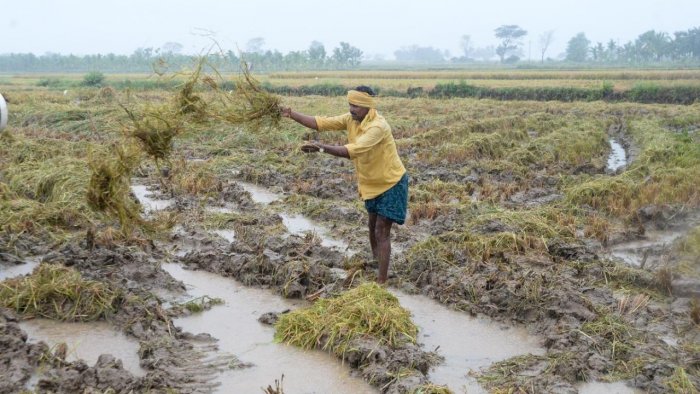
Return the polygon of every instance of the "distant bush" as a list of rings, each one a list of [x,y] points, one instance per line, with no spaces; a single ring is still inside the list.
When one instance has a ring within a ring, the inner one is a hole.
[[[84,86],[95,87],[101,87],[105,80],[105,75],[98,71],[94,71],[85,75],[83,79],[81,84]]]
[[[134,80],[127,79],[123,80],[110,82],[110,86],[116,89],[146,90],[160,89],[169,90],[175,89],[182,85],[182,81],[172,80],[166,80],[144,79]]]
[[[42,78],[37,82],[37,86],[44,87],[57,87],[62,85],[63,83],[64,82],[57,78]]]

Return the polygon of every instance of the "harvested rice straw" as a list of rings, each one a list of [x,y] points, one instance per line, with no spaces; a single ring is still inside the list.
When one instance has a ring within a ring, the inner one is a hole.
[[[237,125],[249,125],[255,132],[263,126],[276,127],[279,123],[281,119],[281,101],[279,97],[263,89],[260,84],[251,74],[247,63],[241,62],[242,75],[236,82],[236,89],[230,94],[217,90],[222,99],[223,106],[215,116],[227,122]]]
[[[416,343],[417,328],[410,318],[410,313],[400,306],[397,298],[380,286],[373,282],[363,284],[333,299],[320,299],[311,307],[298,310],[282,315],[276,325],[276,340],[308,349],[319,347],[332,352],[342,357],[351,345],[353,340],[369,336],[375,339],[382,345],[397,346],[407,342]]]
[[[99,319],[110,313],[114,312],[121,297],[120,292],[111,288],[105,283],[83,279],[80,273],[72,268],[51,264],[42,264],[36,267],[31,275],[25,277],[10,279],[0,283],[0,303],[3,307],[10,308],[28,317],[43,317],[57,320],[74,321],[90,321]]]
[[[169,107],[153,108],[144,110],[142,114],[138,115],[133,111],[120,104],[129,117],[132,122],[132,126],[127,128],[124,132],[127,136],[137,139],[140,143],[144,151],[158,163],[159,161],[168,160],[172,150],[173,139],[180,133],[183,127],[183,122]]]
[[[198,62],[194,70],[189,76],[178,93],[175,102],[176,108],[175,110],[178,115],[187,115],[191,114],[196,120],[204,120],[207,116],[207,102],[199,95],[194,94],[195,89],[200,81],[203,66],[207,58],[203,57]]]
[[[89,182],[86,197],[89,206],[96,211],[109,213],[118,219],[124,231],[130,231],[134,224],[143,224],[144,222],[140,215],[138,205],[130,197],[130,179],[134,169],[140,162],[140,155],[131,146],[115,144],[113,148],[114,157],[106,157],[102,155],[91,158],[89,162],[92,172]]]

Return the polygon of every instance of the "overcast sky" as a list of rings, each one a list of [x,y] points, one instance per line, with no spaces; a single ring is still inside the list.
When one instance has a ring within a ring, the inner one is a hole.
[[[548,30],[554,30],[554,40],[547,55],[553,57],[564,51],[567,41],[581,31],[593,42],[613,40],[624,43],[651,29],[671,33],[700,26],[700,0],[484,0],[478,1],[456,0],[349,0],[345,1],[321,0],[276,1],[268,0],[164,0],[0,0],[0,53],[33,53],[40,55],[48,52],[79,55],[99,53],[131,54],[139,47],[161,48],[167,41],[183,44],[185,53],[199,53],[209,47],[213,38],[225,49],[245,49],[249,40],[256,37],[265,38],[264,49],[276,49],[282,52],[307,49],[313,40],[322,42],[328,53],[342,41],[348,42],[368,55],[382,54],[391,59],[395,50],[411,45],[428,46],[450,51],[452,56],[461,56],[460,37],[470,35],[475,46],[495,45],[497,41],[493,34],[495,28],[505,24],[516,24],[529,32],[523,40],[524,57],[528,57],[528,46],[534,59],[539,55],[539,35]]]

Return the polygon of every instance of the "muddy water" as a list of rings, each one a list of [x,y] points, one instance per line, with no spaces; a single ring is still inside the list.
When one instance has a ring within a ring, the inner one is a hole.
[[[307,232],[312,232],[318,235],[321,240],[321,244],[328,247],[336,247],[342,250],[347,250],[349,246],[348,243],[330,237],[327,229],[321,225],[317,224],[303,216],[299,215],[293,215],[282,213],[280,215],[289,232],[293,234],[303,234]]]
[[[17,265],[0,265],[0,281],[20,276],[31,273],[35,267],[39,264],[41,258],[39,257],[24,259],[25,263]]]
[[[102,353],[112,354],[115,358],[122,360],[123,368],[138,376],[143,376],[147,373],[140,367],[138,354],[139,344],[135,339],[131,339],[104,322],[76,323],[62,322],[44,319],[21,321],[20,326],[28,335],[28,341],[33,342],[44,341],[51,347],[61,343],[66,343],[68,349],[66,360],[71,361],[82,359],[92,367]]]
[[[649,266],[661,257],[659,256],[665,253],[673,242],[684,235],[685,231],[669,231],[647,230],[643,239],[618,244],[610,248],[610,255],[614,258],[618,259],[627,264],[632,266],[639,267],[644,263]]]
[[[164,209],[168,207],[173,204],[173,200],[165,200],[155,199],[148,196],[152,194],[145,185],[132,185],[131,189],[134,194],[143,207],[146,213]]]
[[[216,229],[218,230],[211,230],[210,232],[217,235],[221,237],[230,243],[231,242],[233,242],[235,238],[235,234],[234,230]]]
[[[607,162],[607,169],[612,172],[614,172],[623,167],[627,164],[627,156],[625,151],[622,145],[614,139],[610,139],[609,142],[611,146],[611,152]]]
[[[218,345],[221,351],[235,355],[243,362],[256,364],[252,367],[225,371],[220,378],[221,385],[217,390],[222,393],[250,393],[259,392],[284,374],[283,391],[293,393],[377,393],[361,378],[350,376],[350,368],[342,365],[334,356],[318,351],[305,351],[289,346],[273,343],[274,329],[258,322],[257,318],[264,313],[296,308],[296,304],[276,296],[265,290],[245,287],[230,279],[206,272],[183,270],[178,264],[164,264],[163,268],[176,278],[186,283],[191,298],[205,295],[225,299],[225,305],[216,306],[208,311],[175,320],[175,324],[192,333],[206,332],[219,339]]]
[[[208,212],[215,213],[220,213],[229,214],[234,213],[237,211],[235,209],[229,206],[218,207],[214,206],[208,206],[204,209]]]
[[[446,385],[456,393],[487,393],[473,378],[466,375],[471,369],[476,371],[497,361],[524,354],[545,354],[544,349],[540,347],[537,338],[528,334],[525,329],[505,326],[485,319],[471,317],[461,312],[451,310],[431,299],[420,295],[410,295],[392,289],[402,306],[411,312],[413,320],[420,328],[418,340],[424,345],[426,350],[435,350],[445,358],[445,362],[430,371],[429,378],[435,384]]]
[[[597,394],[601,393],[612,394],[640,394],[644,391],[639,390],[629,387],[622,382],[607,383],[599,382],[588,382],[583,384],[582,384],[577,387],[579,394]]]
[[[302,235],[307,232],[312,232],[316,234],[320,237],[322,245],[329,247],[336,247],[342,250],[348,251],[348,243],[331,237],[327,229],[303,216],[284,213],[280,213],[283,223],[287,228],[290,233]],[[244,189],[250,193],[254,202],[265,205],[283,198],[280,194],[277,194],[257,185],[243,182],[238,182]]]
[[[282,195],[274,193],[264,188],[254,184],[245,182],[237,181],[244,189],[250,193],[253,200],[258,203],[266,205],[272,202],[282,199],[283,197]]]

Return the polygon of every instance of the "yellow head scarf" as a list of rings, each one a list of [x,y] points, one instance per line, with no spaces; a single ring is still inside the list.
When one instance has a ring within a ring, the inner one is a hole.
[[[374,98],[367,93],[354,90],[349,90],[347,94],[348,102],[354,105],[367,108],[376,108],[376,102]]]

